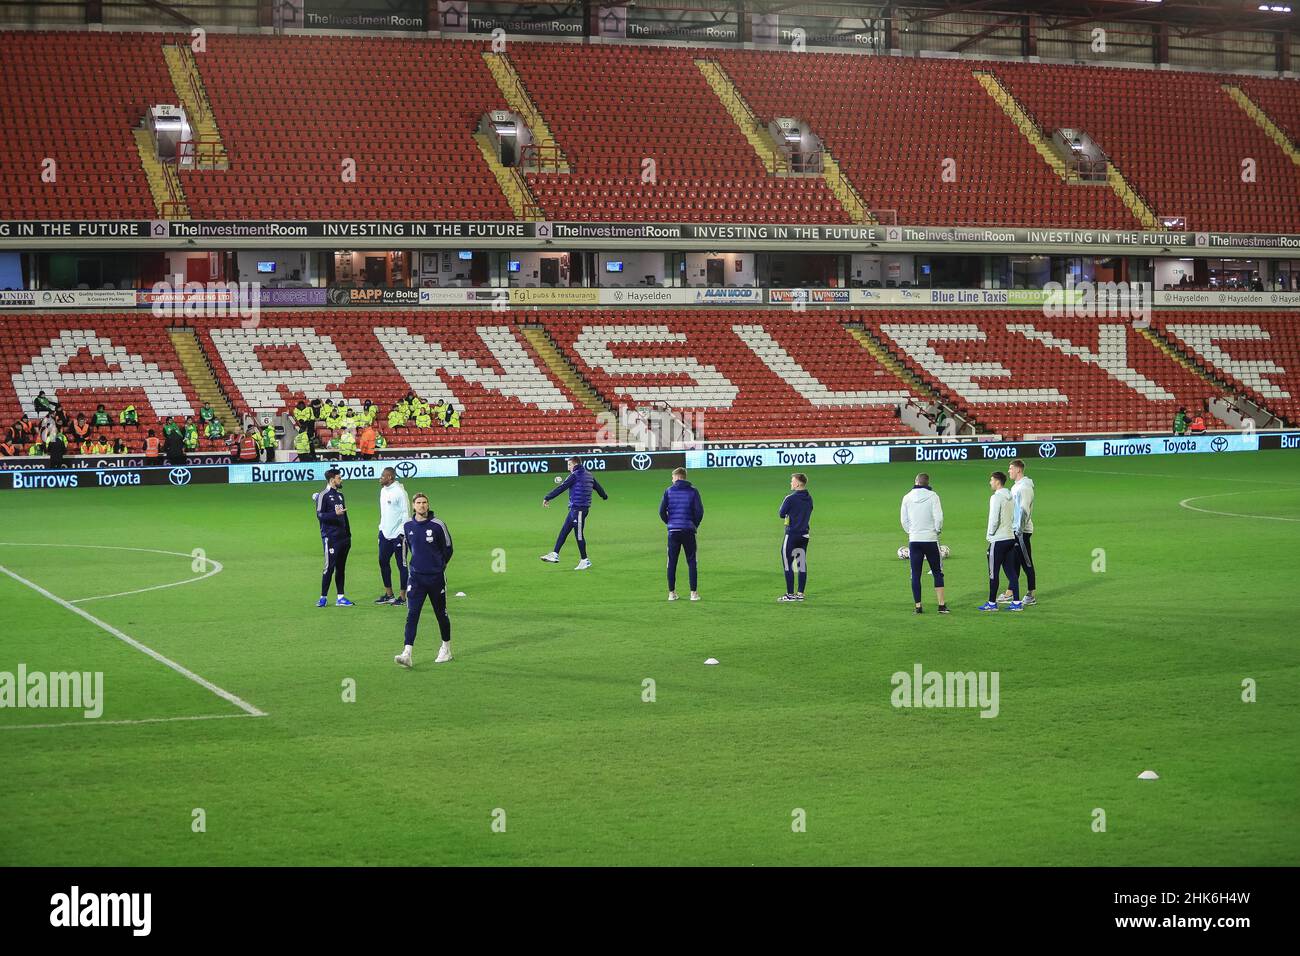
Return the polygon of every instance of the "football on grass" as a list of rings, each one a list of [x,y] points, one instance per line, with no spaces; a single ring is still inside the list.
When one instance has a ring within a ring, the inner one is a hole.
[[[910,555],[909,548],[905,546],[898,548],[897,553],[898,558],[902,560],[909,559]]]

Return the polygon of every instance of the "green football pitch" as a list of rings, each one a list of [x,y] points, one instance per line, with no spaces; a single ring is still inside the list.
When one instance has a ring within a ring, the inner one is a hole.
[[[556,567],[537,560],[551,548],[564,509],[539,507],[551,477],[489,477],[407,482],[409,492],[426,491],[456,539],[449,577],[456,661],[435,667],[437,624],[426,608],[413,671],[398,668],[404,612],[370,604],[380,591],[376,560],[377,484],[345,484],[354,533],[347,588],[357,607],[317,609],[321,549],[308,484],[6,492],[0,504],[0,672],[103,672],[103,715],[91,720],[75,709],[0,708],[0,864],[99,865],[174,864],[850,864],[1243,865],[1300,863],[1300,667],[1294,568],[1300,520],[1300,471],[1291,452],[1030,462],[1037,489],[1035,548],[1040,604],[1021,613],[977,614],[987,586],[983,538],[990,463],[927,465],[946,512],[948,616],[938,616],[927,578],[926,615],[913,616],[897,510],[916,465],[810,469],[815,502],[807,602],[783,605],[777,509],[789,483],[783,470],[693,472],[708,511],[699,536],[702,602],[665,602],[663,529],[656,511],[666,472],[602,475],[612,500],[594,502],[587,535],[595,568],[578,574],[572,538]],[[998,714],[990,720],[971,707],[894,707],[894,673],[997,672]]]

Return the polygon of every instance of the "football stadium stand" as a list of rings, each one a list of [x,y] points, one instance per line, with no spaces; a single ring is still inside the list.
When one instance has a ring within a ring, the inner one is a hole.
[[[820,53],[795,56],[765,52],[726,52],[719,57],[764,120],[790,115],[808,121],[873,209],[895,209],[900,224],[1019,224],[1129,230],[1138,225],[1112,190],[1104,187],[1071,186],[1058,177],[977,81],[970,61],[910,60]],[[941,180],[945,159],[953,160],[952,182]]]
[[[0,405],[0,422],[7,424],[24,415],[31,416],[35,398],[42,389],[74,418],[80,411],[89,415],[103,402],[114,425],[94,432],[107,434],[110,441],[123,436],[138,453],[148,429],[160,430],[162,418],[194,416],[202,405],[161,323],[148,314],[103,314],[72,316],[61,314],[23,314],[21,321],[0,322],[0,364],[6,385]],[[118,426],[118,414],[127,404],[136,406],[140,428]]]
[[[0,31],[0,86],[4,91],[4,135],[0,140],[0,219],[152,219],[157,213],[131,130],[140,124],[152,104],[173,103],[176,99],[161,52],[160,33],[37,33]],[[45,161],[54,160],[53,175],[33,184]]]
[[[793,438],[816,433],[829,436],[911,434],[897,419],[896,406],[914,396],[912,392],[862,348],[834,317],[791,318],[789,313],[765,311],[604,311],[597,313],[574,311],[541,312],[541,322],[582,375],[608,403],[633,406],[664,403],[675,410],[701,413],[703,436],[709,439]]]
[[[517,44],[510,55],[571,164],[573,173],[543,172],[529,174],[529,181],[549,218],[585,220],[792,222],[849,222],[844,210],[821,179],[771,175],[693,62],[700,51],[613,46],[585,48],[564,44]],[[654,160],[653,179],[643,178],[645,159]]]
[[[1224,90],[1225,76],[1034,64],[1000,64],[994,69],[1004,85],[1035,114],[1045,128],[1080,128],[1092,136],[1158,215],[1184,217],[1188,229],[1239,232],[1294,232],[1300,219],[1300,168]],[[1243,180],[1243,159],[1255,160],[1253,179]],[[1298,84],[1286,84],[1294,98]]]
[[[1279,232],[1300,231],[1300,154],[1293,150],[1300,124],[1296,81],[1209,74],[1007,62],[517,42],[491,67],[485,42],[334,36],[213,36],[192,63],[222,138],[229,169],[185,169],[179,175],[192,219],[515,219],[515,212],[473,134],[483,114],[522,105],[564,155],[564,172],[543,165],[524,177],[548,220],[843,223],[854,219],[826,176],[772,169],[769,150],[741,125],[705,74],[714,67],[761,126],[784,116],[801,121],[821,140],[852,194],[901,223],[1130,229],[1153,225],[1148,214],[1184,218],[1188,229]],[[0,32],[0,74],[6,86],[41,92],[6,102],[8,134],[0,152],[0,216],[7,218],[154,218],[159,212],[132,135],[151,105],[191,99],[171,78],[163,48],[188,39],[165,34]],[[1080,129],[1098,145],[1115,171],[1110,181],[1071,182],[1045,145],[1057,128]],[[53,153],[60,163],[58,181],[33,191],[28,172]],[[1256,162],[1254,182],[1243,182],[1241,160]],[[355,162],[355,181],[343,175],[347,160]]]
[[[1241,393],[1291,422],[1300,420],[1300,334],[1291,321],[1264,312],[1182,313],[1157,321],[1149,331],[1115,319],[1046,319],[1035,310],[861,310],[800,316],[769,310],[569,310],[532,311],[524,318],[450,311],[268,314],[256,328],[221,319],[194,319],[204,355],[224,396],[239,415],[284,413],[300,399],[344,400],[358,409],[367,398],[381,407],[379,427],[393,446],[590,443],[603,425],[599,414],[623,407],[668,407],[710,440],[911,435],[897,415],[899,403],[941,400],[988,431],[1016,439],[1028,434],[1165,430],[1179,405],[1199,411],[1210,398]],[[26,412],[41,388],[74,412],[136,404],[143,428],[157,427],[160,419],[197,413],[202,385],[188,376],[159,320],[140,314],[39,315],[0,331],[6,382],[0,418],[8,422]],[[386,428],[387,410],[411,389],[432,403],[443,397],[463,412],[460,429]],[[851,331],[856,325],[890,351],[885,361],[869,352]],[[558,350],[558,364],[542,354],[548,342]]]
[[[1241,313],[1221,314],[1201,312],[1186,312],[1154,319],[1153,324],[1198,365],[1226,381],[1234,390],[1245,393],[1248,398],[1294,425],[1300,421],[1300,327],[1295,318],[1267,313]]]
[[[1181,367],[1151,339],[1123,319],[1046,319],[1038,312],[1007,310],[990,312],[948,311],[867,316],[868,324],[904,356],[905,365],[963,414],[1004,435],[1161,430],[1167,428],[1178,406],[1200,411],[1205,400],[1224,391]]]
[[[300,399],[344,400],[358,409],[366,399],[380,406],[379,428],[391,445],[434,445],[530,444],[592,440],[600,426],[595,417],[551,372],[518,329],[491,312],[396,312],[266,316],[256,329],[220,320],[202,321],[202,338],[222,386],[238,411],[261,415],[287,411]],[[386,412],[411,389],[430,403],[442,398],[463,411],[460,429],[386,428]]]
[[[387,38],[212,36],[206,54],[195,57],[229,157],[229,170],[197,170],[181,174],[195,219],[404,219],[495,220],[515,218],[471,135],[479,118],[486,112],[507,107],[480,56],[484,45],[459,41],[422,41]],[[343,162],[355,161],[355,181],[345,181]]]

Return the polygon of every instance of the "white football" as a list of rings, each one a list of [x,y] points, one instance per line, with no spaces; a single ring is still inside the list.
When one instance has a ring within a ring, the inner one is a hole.
[[[554,484],[561,484],[563,480],[562,476],[557,475],[554,479]]]
[[[897,553],[898,558],[902,560],[907,560],[910,556],[909,548],[905,546],[898,548]]]
[[[940,545],[939,551],[941,558],[948,558],[951,554],[951,550],[948,546],[944,545]]]

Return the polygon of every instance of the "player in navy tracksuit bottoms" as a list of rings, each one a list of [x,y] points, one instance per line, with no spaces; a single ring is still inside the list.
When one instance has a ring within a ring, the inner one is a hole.
[[[570,458],[565,461],[571,473],[565,480],[543,498],[543,506],[548,507],[550,501],[564,492],[568,492],[569,509],[553,550],[550,554],[542,556],[542,560],[551,563],[558,563],[558,555],[570,532],[574,532],[581,559],[580,567],[589,566],[586,545],[585,531],[593,490],[604,500],[608,500],[608,495],[591,473],[575,458]]]
[[[453,554],[452,539],[445,523],[430,512],[427,496],[418,493],[412,500],[415,517],[406,523],[403,530],[409,554],[404,655],[409,666],[410,650],[415,641],[420,616],[425,599],[429,598],[438,623],[443,644],[437,663],[450,659],[451,622],[447,613],[445,569]]]
[[[665,490],[658,513],[668,529],[667,560],[667,580],[671,601],[676,599],[676,571],[679,554],[684,551],[688,569],[691,600],[698,600],[698,578],[696,533],[704,515],[704,510],[699,492],[686,478],[685,468],[677,468],[673,472],[674,482]]]
[[[327,488],[315,496],[316,514],[319,523],[324,555],[324,566],[321,585],[321,596],[317,606],[325,607],[327,591],[332,577],[335,582],[338,606],[351,606],[345,595],[345,569],[351,541],[349,522],[341,489],[342,479],[340,470],[331,468],[326,471]]]
[[[813,508],[813,499],[806,489],[807,477],[802,472],[791,475],[791,492],[783,501],[778,515],[785,520],[786,527],[782,545],[782,559],[786,585],[786,592],[780,601],[803,600],[807,578],[807,553],[810,529],[810,519]],[[798,578],[797,592],[795,586],[796,573]]]

